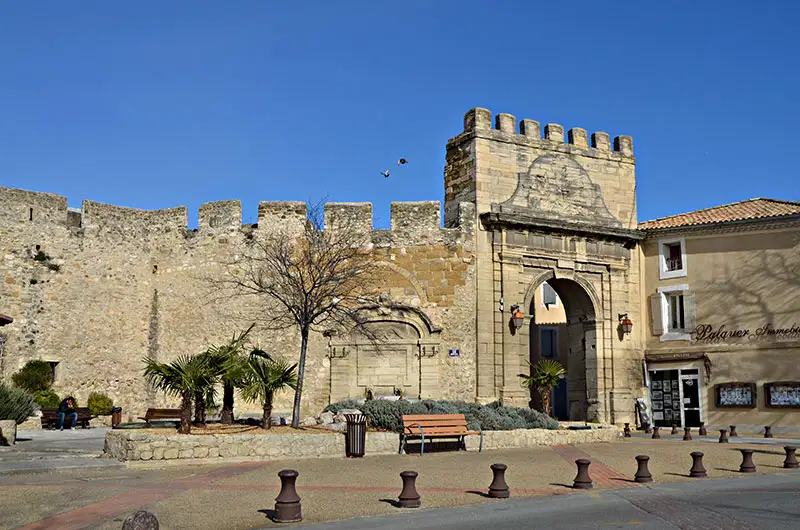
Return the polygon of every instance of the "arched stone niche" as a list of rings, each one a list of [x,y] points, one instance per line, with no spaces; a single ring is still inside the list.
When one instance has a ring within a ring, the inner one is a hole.
[[[374,306],[366,309],[370,319],[361,327],[352,329],[348,333],[330,336],[329,342],[330,372],[330,401],[334,402],[349,398],[363,398],[367,389],[371,389],[375,395],[389,395],[400,389],[408,397],[432,397],[438,390],[438,356],[440,331],[423,312],[415,308],[392,306]]]

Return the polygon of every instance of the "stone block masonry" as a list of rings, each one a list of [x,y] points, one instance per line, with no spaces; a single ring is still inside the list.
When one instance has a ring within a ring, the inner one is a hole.
[[[201,205],[197,229],[187,230],[188,211],[183,207],[146,211],[85,201],[80,211],[68,210],[66,198],[51,194],[0,187],[0,296],[3,312],[14,316],[14,322],[2,330],[5,343],[0,375],[6,381],[31,358],[49,361],[54,367],[56,393],[75,395],[83,405],[92,391],[106,392],[123,411],[123,421],[133,421],[149,407],[175,407],[178,402],[148,388],[141,374],[145,356],[163,362],[225,342],[236,332],[246,329],[259,313],[257,302],[244,299],[215,300],[210,280],[225,277],[224,263],[256,237],[267,238],[277,229],[301,229],[307,217],[305,202],[260,202],[257,225],[243,225],[241,202],[228,200]],[[436,340],[463,353],[458,359],[438,355],[424,362],[426,381],[435,374],[428,397],[468,399],[474,392],[474,339],[469,331],[474,304],[473,273],[474,205],[466,203],[458,207],[458,223],[442,229],[440,204],[434,201],[392,204],[391,230],[375,230],[372,226],[372,206],[368,203],[332,203],[325,205],[325,229],[335,229],[337,216],[356,217],[369,235],[379,281],[364,288],[380,304],[413,308],[438,331]],[[319,333],[311,337],[305,384],[304,415],[317,414],[329,402],[331,380],[330,341]],[[254,340],[274,353],[294,359],[299,351],[299,337],[295,330],[271,333],[256,329]],[[291,393],[280,394],[275,410],[290,410]],[[258,406],[237,400],[237,412],[257,412]]]

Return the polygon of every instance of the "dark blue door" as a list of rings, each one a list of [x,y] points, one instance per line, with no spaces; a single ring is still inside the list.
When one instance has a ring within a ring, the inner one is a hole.
[[[553,392],[553,413],[556,419],[563,421],[569,420],[568,400],[567,383],[567,378],[565,377],[560,380],[558,385],[555,388]]]

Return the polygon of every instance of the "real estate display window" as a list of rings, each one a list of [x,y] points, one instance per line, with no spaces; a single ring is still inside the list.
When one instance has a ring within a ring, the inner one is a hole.
[[[752,408],[756,407],[756,384],[745,382],[728,382],[715,385],[716,406],[720,408],[726,407],[737,408]]]
[[[796,381],[786,381],[784,382],[777,382],[765,383],[764,388],[766,406],[774,408],[800,408],[800,382]]]

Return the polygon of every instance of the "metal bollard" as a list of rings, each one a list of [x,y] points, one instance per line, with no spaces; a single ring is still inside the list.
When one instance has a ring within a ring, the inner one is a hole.
[[[652,476],[648,468],[649,456],[644,455],[640,455],[635,457],[638,467],[634,477],[635,482],[640,483],[647,483],[652,482]]]
[[[743,458],[739,471],[743,473],[752,473],[756,472],[756,467],[752,459],[754,451],[751,449],[739,449],[742,454]]]
[[[725,429],[720,429],[719,432],[720,432],[719,443],[729,443],[729,440],[727,436],[727,430]]]
[[[690,427],[685,427],[684,430],[683,441],[690,441],[692,440],[691,429]]]
[[[674,435],[678,434],[678,427],[676,423],[673,423],[672,426],[671,434]]]
[[[591,461],[587,459],[579,459],[575,461],[578,468],[578,471],[573,483],[573,489],[592,489],[593,483],[588,471]]]
[[[624,424],[623,437],[630,438],[631,436],[631,431],[629,422]]]
[[[510,491],[505,479],[504,475],[507,468],[506,464],[494,464],[490,466],[493,473],[493,480],[489,487],[488,496],[492,498],[510,498]]]
[[[797,469],[800,465],[795,455],[796,447],[794,446],[783,446],[786,453],[786,457],[783,463],[783,467],[787,469]]]
[[[698,435],[701,436],[706,436],[707,434],[707,432],[704,422],[700,422],[700,425]]]
[[[418,476],[418,473],[413,471],[405,471],[400,473],[403,483],[403,487],[398,499],[398,506],[402,508],[417,508],[421,506],[420,496],[416,489],[415,482]]]
[[[693,460],[693,464],[689,474],[690,478],[705,478],[707,475],[702,461],[704,454],[701,452],[693,452],[689,454]]]
[[[773,434],[771,432],[771,426],[765,426],[765,429],[764,438],[773,438]]]
[[[140,510],[126,518],[123,523],[122,530],[159,530],[159,523],[155,515],[149,511]]]
[[[296,470],[281,470],[278,474],[281,481],[281,490],[275,500],[275,507],[273,521],[281,523],[298,522],[302,520],[300,498],[296,491],[296,481],[299,474]]]
[[[661,437],[659,431],[660,427],[656,426],[652,428],[654,429],[653,430],[652,439],[660,439]]]
[[[735,425],[731,425],[730,428],[730,437],[738,437],[738,433],[736,431],[736,427]]]

